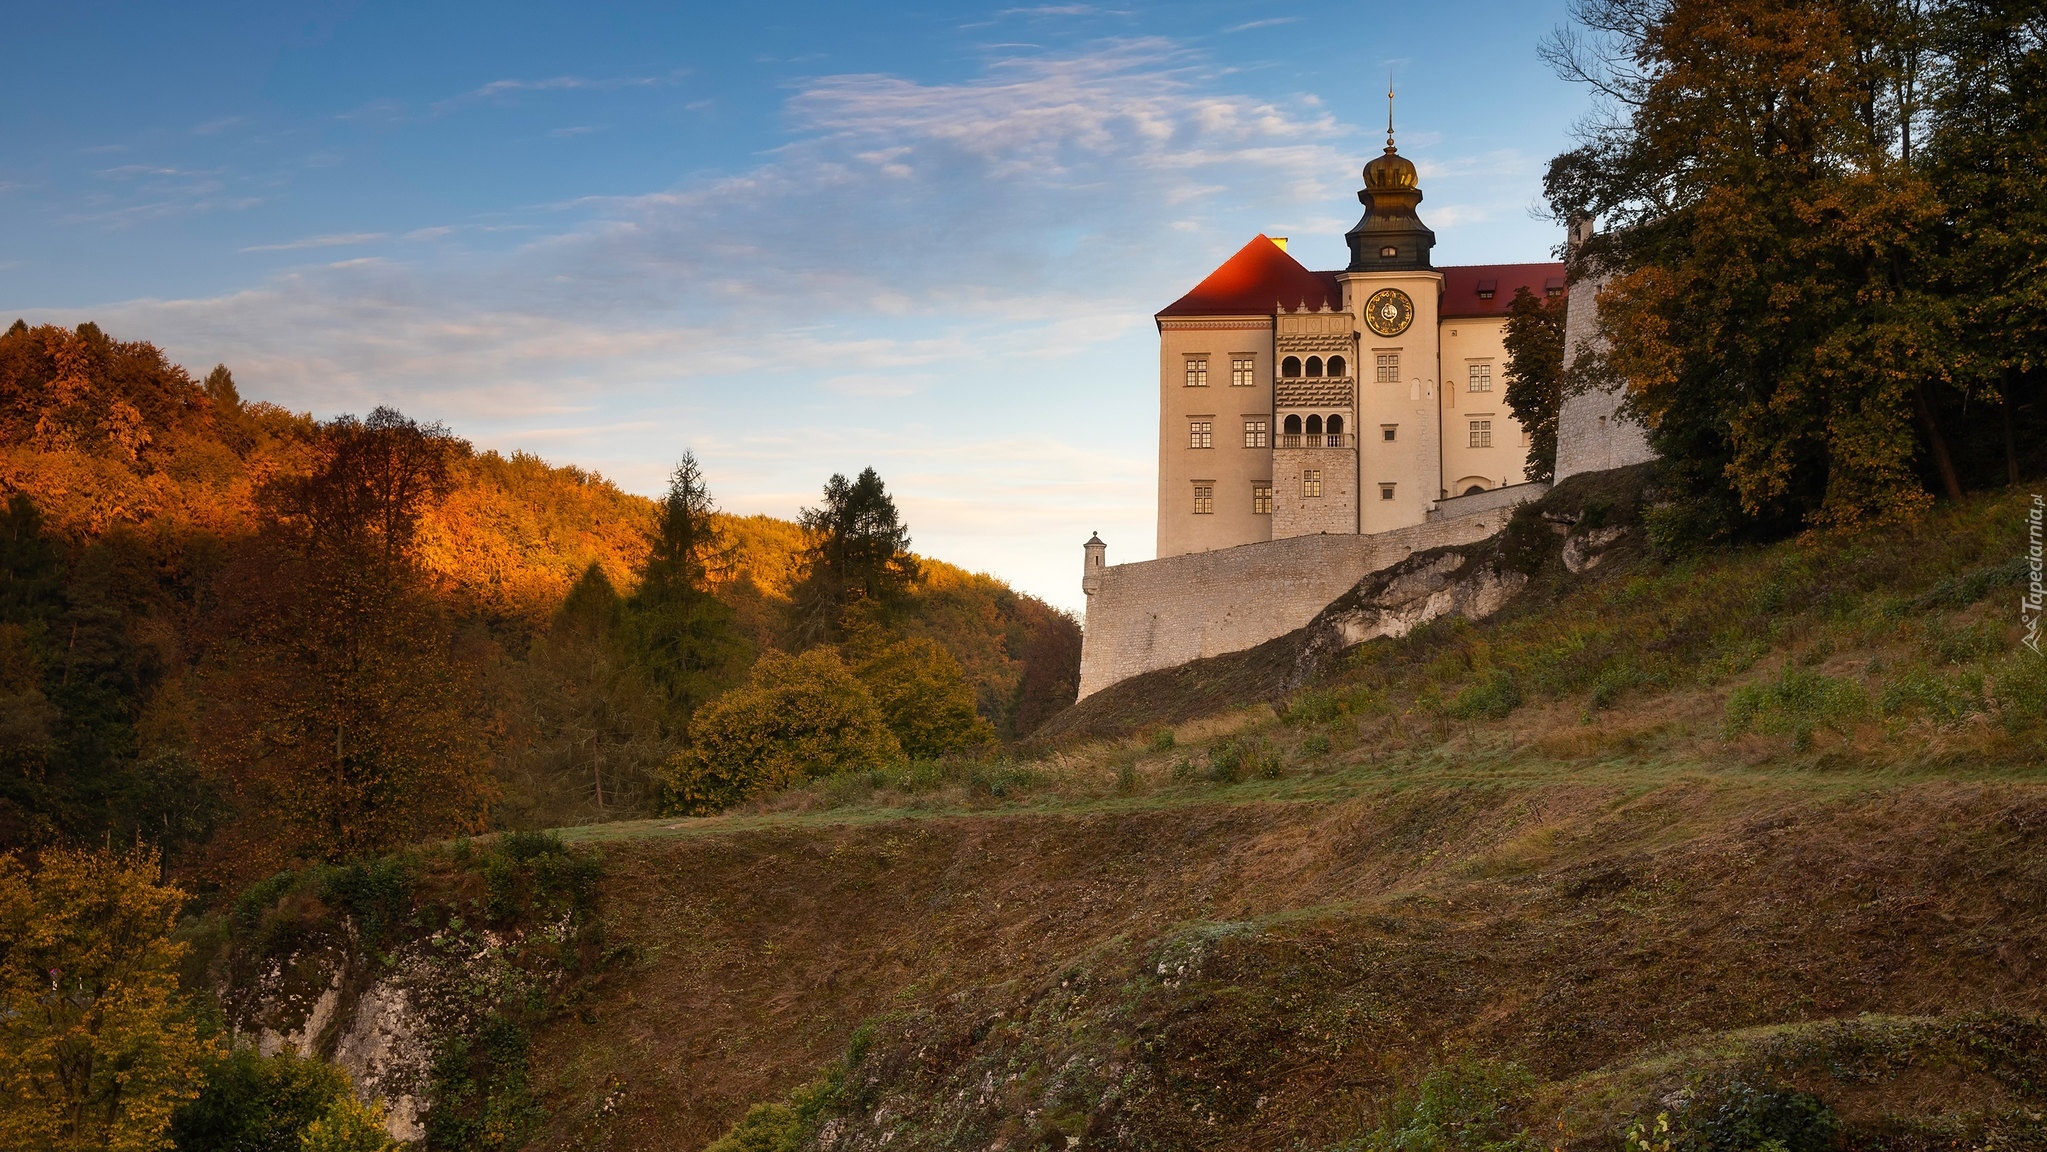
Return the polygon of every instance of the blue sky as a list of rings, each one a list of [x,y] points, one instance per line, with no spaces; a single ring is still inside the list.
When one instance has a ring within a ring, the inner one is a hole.
[[[695,449],[726,509],[791,516],[833,472],[876,466],[899,499],[919,551],[999,575],[1060,605],[1079,606],[1080,541],[1099,530],[1115,563],[1152,555],[1157,339],[1150,317],[1258,231],[1285,236],[1310,267],[1339,267],[1361,165],[1380,149],[1388,72],[1398,85],[1401,150],[1419,163],[1439,264],[1545,260],[1558,232],[1535,214],[1543,162],[1565,146],[1586,99],[1539,64],[1534,45],[1562,16],[1561,3],[1201,3],[1027,6],[784,2],[779,4],[26,4],[5,0],[10,55],[0,89],[0,312],[155,341],[196,372],[225,361],[247,395],[328,416],[388,403],[446,423],[479,445],[577,463],[651,494],[683,448]]]

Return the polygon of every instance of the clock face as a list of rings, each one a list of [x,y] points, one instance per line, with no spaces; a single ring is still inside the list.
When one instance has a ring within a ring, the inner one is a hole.
[[[1405,331],[1412,322],[1414,311],[1412,299],[1403,291],[1396,288],[1384,288],[1369,296],[1365,311],[1365,318],[1372,331],[1379,335],[1389,337],[1398,335]]]

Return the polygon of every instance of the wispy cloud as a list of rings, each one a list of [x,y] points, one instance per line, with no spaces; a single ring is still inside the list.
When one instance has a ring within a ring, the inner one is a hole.
[[[243,247],[237,250],[244,253],[290,251],[359,245],[388,239],[388,234],[381,232],[348,233],[313,236],[287,242]]]
[[[440,114],[478,103],[503,101],[524,93],[592,91],[612,91],[635,88],[651,88],[674,83],[688,76],[688,70],[679,70],[662,75],[626,77],[589,77],[565,75],[536,79],[507,78],[492,81],[433,105],[433,112]]]
[[[1224,33],[1234,33],[1269,27],[1285,25],[1299,22],[1304,18],[1297,16],[1287,16],[1250,21],[1232,26],[1224,29]]]

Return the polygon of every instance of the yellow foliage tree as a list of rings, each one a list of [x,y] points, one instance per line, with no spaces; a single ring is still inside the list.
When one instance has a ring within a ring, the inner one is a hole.
[[[178,994],[176,966],[187,947],[169,938],[186,894],[160,882],[156,853],[50,849],[31,873],[11,854],[0,856],[0,1147],[39,1152],[152,1152],[169,1146],[168,1126],[175,1107],[196,1095],[203,1062],[213,1054],[213,1045],[199,1036]]]
[[[699,709],[689,728],[690,746],[668,762],[665,798],[668,810],[693,815],[710,814],[747,798],[780,789],[802,779],[880,767],[901,758],[902,750],[867,688],[846,667],[835,649],[824,646],[796,656],[768,653],[755,664],[746,682]]]
[[[931,639],[913,638],[894,642],[859,662],[855,668],[906,756],[928,758],[982,746],[994,740],[994,727],[976,712],[975,694],[958,661],[943,647]]]
[[[385,1111],[381,1104],[361,1102],[352,1095],[345,1095],[336,1100],[325,1115],[311,1122],[303,1132],[300,1143],[301,1152],[398,1152],[400,1145],[390,1137],[385,1128]]]

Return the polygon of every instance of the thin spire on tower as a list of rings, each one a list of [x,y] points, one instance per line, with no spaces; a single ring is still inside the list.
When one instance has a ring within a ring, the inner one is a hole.
[[[1387,146],[1390,151],[1395,146],[1394,135],[1394,87],[1392,75],[1389,71],[1388,109]]]

